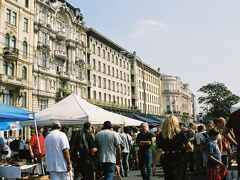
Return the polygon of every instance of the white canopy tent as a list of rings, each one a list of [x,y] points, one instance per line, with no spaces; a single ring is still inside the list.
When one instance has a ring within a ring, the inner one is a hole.
[[[240,102],[231,106],[230,111],[232,113],[238,110],[239,108],[240,110]]]
[[[90,103],[85,100],[74,94],[70,95],[59,102],[42,111],[39,112],[35,114],[37,124],[38,126],[47,125],[52,125],[53,121],[59,121],[63,125],[81,125],[85,123],[85,122],[89,122],[96,125],[102,125],[105,121],[109,121],[114,125],[121,125],[130,126],[132,121],[133,127],[135,124],[140,125],[141,121],[139,123],[137,120],[128,118],[112,112],[110,112]],[[22,122],[21,125],[23,126],[27,126],[32,125],[32,122],[28,121],[29,122]],[[125,124],[124,122],[125,119]]]

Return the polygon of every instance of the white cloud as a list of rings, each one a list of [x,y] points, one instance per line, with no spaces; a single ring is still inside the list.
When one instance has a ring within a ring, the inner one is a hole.
[[[157,35],[162,32],[166,32],[168,29],[169,28],[167,24],[160,22],[156,20],[148,19],[144,20],[138,20],[136,23],[135,29],[133,33],[132,32],[132,37],[139,39],[144,39],[152,37]]]

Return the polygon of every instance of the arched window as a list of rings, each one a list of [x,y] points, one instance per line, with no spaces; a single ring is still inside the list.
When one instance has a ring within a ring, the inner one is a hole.
[[[27,79],[27,69],[24,65],[22,68],[22,79]]]
[[[7,61],[3,61],[3,74],[7,75],[8,71],[7,72],[8,66],[8,65]]]
[[[5,34],[5,47],[9,47],[10,39],[9,34]]]
[[[28,49],[28,45],[26,41],[24,41],[22,45],[23,45],[23,56],[26,57],[27,57]]]
[[[12,48],[16,48],[16,38],[17,37],[13,36],[11,38],[11,46]]]
[[[14,76],[14,64],[12,63],[10,63],[9,68],[9,74],[10,76]]]

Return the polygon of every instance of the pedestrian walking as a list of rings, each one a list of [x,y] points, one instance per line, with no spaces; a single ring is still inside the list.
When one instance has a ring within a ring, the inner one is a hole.
[[[181,130],[180,126],[179,125],[179,121],[177,117],[173,115],[168,115],[170,116],[167,116],[162,126],[161,132],[160,133],[157,137],[157,141],[156,141],[158,149],[158,158],[160,155],[160,160],[162,164],[163,168],[164,176],[165,180],[185,180],[186,178],[186,173],[187,167],[186,156],[185,158],[186,153],[185,148],[191,150],[192,148],[190,142],[186,136]]]
[[[78,172],[80,172],[79,174],[75,173],[74,174],[74,179],[78,180],[79,179],[80,180],[80,173],[82,174],[82,180],[94,180],[96,179],[95,175],[95,162],[97,149],[96,147],[95,140],[92,133],[92,127],[91,123],[87,122],[83,124],[83,130],[79,130],[76,135],[75,140],[73,143],[73,153],[77,154],[72,156],[77,157],[77,162],[78,164],[74,170]]]
[[[128,128],[126,127],[124,127],[124,131],[125,132],[121,133],[121,137],[123,142],[124,148],[122,151],[122,168],[121,166],[122,172],[122,176],[128,177],[129,171],[129,156],[130,150],[132,143],[132,138],[128,133]]]
[[[137,136],[139,132],[138,133],[138,129],[137,127],[133,127],[131,131],[132,142],[132,146],[130,150],[130,158],[131,160],[130,169],[138,170],[139,168],[138,152],[139,148],[137,145],[136,140]]]
[[[105,121],[103,125],[103,129],[99,132],[96,135],[96,142],[98,150],[99,163],[101,163],[103,168],[104,180],[113,180],[116,164],[119,165],[121,165],[121,154],[120,139],[118,134],[112,130],[112,125],[110,121]]]
[[[140,126],[140,132],[137,136],[136,142],[139,148],[138,152],[139,166],[143,180],[151,180],[151,173],[152,155],[151,147],[152,141],[152,135],[148,130],[148,124],[146,123],[142,123]]]
[[[60,131],[61,127],[61,125],[59,121],[54,121],[52,127],[52,131],[47,135],[45,139],[46,157],[47,167],[47,171],[50,172],[50,179],[53,180],[70,180],[71,176],[70,177],[71,173],[70,172],[72,167],[71,164],[69,149],[69,142],[67,137],[66,134]]]

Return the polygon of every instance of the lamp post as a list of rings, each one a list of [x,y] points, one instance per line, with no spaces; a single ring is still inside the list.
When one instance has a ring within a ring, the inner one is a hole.
[[[145,116],[146,114],[146,90],[145,75],[145,71],[143,62],[141,58],[137,56],[135,51],[132,53],[130,53],[126,51],[121,51],[120,53],[125,55],[129,58],[134,60],[138,60],[141,64],[142,81],[143,97],[143,112]]]

